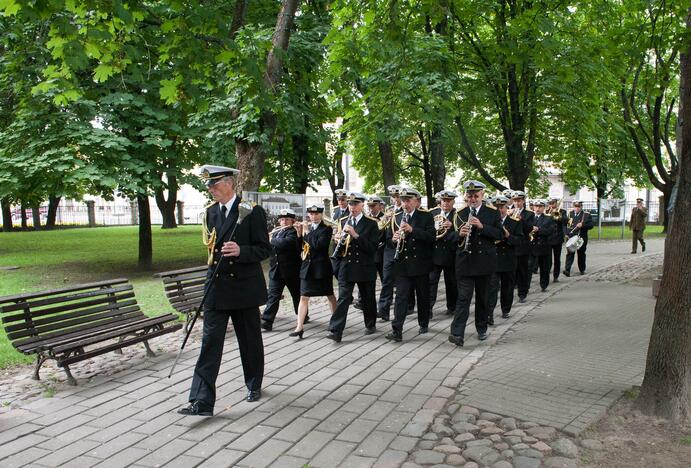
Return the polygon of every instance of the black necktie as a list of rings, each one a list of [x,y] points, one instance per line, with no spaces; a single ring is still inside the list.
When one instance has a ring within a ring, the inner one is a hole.
[[[409,215],[408,213],[404,213],[402,221],[402,223],[408,223],[409,221]]]
[[[224,219],[226,218],[227,210],[227,209],[226,205],[223,205],[221,209],[221,212]]]
[[[471,215],[474,217],[478,216],[477,215],[477,211],[475,207],[471,208]]]

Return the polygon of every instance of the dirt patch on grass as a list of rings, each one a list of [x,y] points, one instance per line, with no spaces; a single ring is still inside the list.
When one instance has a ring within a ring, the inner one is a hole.
[[[637,391],[632,391],[610,409],[606,417],[585,433],[581,435],[581,439],[594,439],[604,443],[604,449],[596,451],[583,449],[581,456],[581,466],[590,468],[611,467],[641,468],[645,467],[668,468],[688,468],[691,464],[691,425],[674,425],[666,420],[645,416],[633,408],[633,401],[637,395]]]

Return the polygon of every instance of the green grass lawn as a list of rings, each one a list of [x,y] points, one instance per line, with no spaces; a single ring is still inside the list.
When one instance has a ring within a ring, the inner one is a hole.
[[[0,233],[0,267],[19,266],[18,270],[0,270],[0,296],[10,295],[94,281],[125,277],[131,280],[140,306],[146,315],[157,315],[173,311],[165,297],[161,280],[152,276],[156,272],[201,265],[206,262],[206,251],[201,242],[200,226],[185,226],[169,230],[153,226],[153,271],[143,271],[137,268],[138,248],[138,229],[135,225],[126,227],[84,228],[49,231]],[[3,329],[0,333],[0,369],[20,363],[33,362],[35,358],[17,353],[9,342]]]
[[[603,226],[600,240],[616,240],[621,239],[621,232],[622,234],[621,226]],[[651,225],[646,228],[644,237],[647,238],[662,237],[663,235],[661,225]],[[598,230],[597,225],[589,232],[589,240],[598,240]],[[631,231],[629,230],[627,225],[624,231],[624,239],[631,240]]]

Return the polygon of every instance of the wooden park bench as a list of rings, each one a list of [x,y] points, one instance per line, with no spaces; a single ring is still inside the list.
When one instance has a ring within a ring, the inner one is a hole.
[[[155,275],[162,278],[165,293],[172,307],[178,312],[186,315],[188,325],[202,299],[208,267],[205,265],[201,266],[164,272]]]
[[[182,326],[175,314],[167,314],[155,317],[148,317],[142,313],[137,303],[132,286],[127,279],[116,279],[50,290],[0,297],[0,316],[8,338],[16,349],[27,355],[36,354],[37,358],[34,379],[38,380],[40,367],[48,359],[55,359],[58,366],[63,368],[71,385],[77,385],[70,371],[70,364],[112,351],[119,351],[124,347],[143,342],[148,356],[154,355],[148,343],[149,339],[179,330]]]

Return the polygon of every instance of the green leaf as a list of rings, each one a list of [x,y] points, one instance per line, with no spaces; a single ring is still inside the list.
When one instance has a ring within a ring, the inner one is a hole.
[[[94,80],[98,82],[104,82],[113,75],[114,71],[114,67],[106,64],[100,63],[94,70]]]

